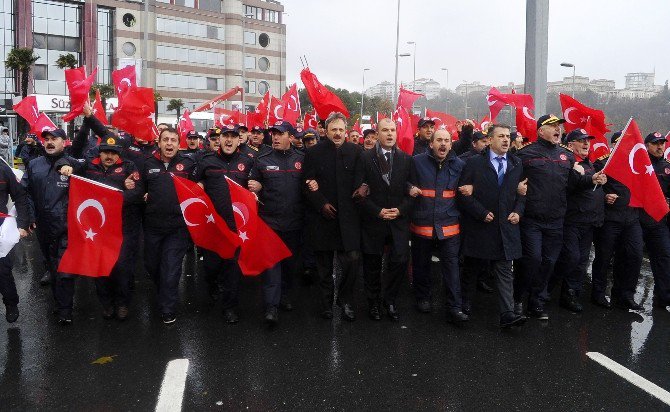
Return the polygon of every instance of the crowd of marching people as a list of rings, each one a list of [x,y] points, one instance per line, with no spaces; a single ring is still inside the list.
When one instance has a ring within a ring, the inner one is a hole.
[[[551,114],[538,117],[534,139],[518,135],[508,125],[491,123],[482,131],[471,121],[458,122],[456,132],[436,127],[434,118],[419,119],[412,154],[398,149],[397,123],[390,118],[380,119],[373,130],[348,130],[346,116],[334,111],[314,129],[281,121],[265,128],[232,122],[208,129],[204,138],[194,130],[183,137],[170,125],[160,123],[155,141],[145,141],[98,121],[89,102],[82,107],[83,124],[68,148],[63,129],[47,129],[39,136],[28,134],[18,153],[26,168],[20,184],[7,164],[0,164],[0,212],[7,213],[8,197],[16,204],[16,220],[21,238],[35,233],[47,272],[41,282],[51,286],[58,323],[72,324],[76,276],[59,270],[59,263],[68,247],[68,199],[72,176],[80,176],[122,191],[122,243],[111,273],[94,279],[103,318],[123,320],[131,316],[131,287],[141,242],[144,250],[144,267],[156,286],[158,306],[164,323],[174,323],[179,312],[178,291],[184,256],[190,252],[201,256],[210,296],[221,303],[225,323],[239,322],[238,295],[245,264],[239,249],[224,257],[195,238],[190,230],[199,225],[186,219],[188,204],[178,195],[174,176],[197,183],[217,212],[206,217],[212,222],[220,216],[241,244],[248,240],[242,228],[256,212],[244,209],[232,200],[230,181],[256,194],[258,215],[276,236],[288,253],[261,272],[266,321],[271,325],[279,322],[279,311],[293,310],[293,279],[299,272],[314,276],[320,317],[331,319],[336,308],[347,321],[356,320],[354,285],[361,271],[369,318],[399,320],[400,286],[410,278],[417,311],[430,314],[436,287],[431,282],[432,257],[438,257],[448,322],[465,323],[474,311],[473,296],[476,289],[497,293],[501,327],[521,326],[529,317],[548,321],[548,301],[556,293],[560,307],[573,312],[582,312],[586,276],[592,244],[595,248],[590,299],[599,308],[643,309],[634,297],[646,245],[654,280],[654,308],[670,306],[670,228],[665,216],[651,216],[644,206],[631,201],[631,187],[603,171],[613,153],[591,162],[588,155],[592,135],[582,128],[562,133],[563,120]],[[631,173],[655,175],[665,200],[670,196],[670,163],[664,159],[665,136],[651,132],[629,156]],[[17,322],[19,300],[13,278],[11,256],[0,258],[0,286],[8,322]],[[636,167],[635,151],[645,148],[650,164]],[[609,269],[613,261],[611,299],[606,296]],[[612,134],[611,145],[627,136],[626,131]]]

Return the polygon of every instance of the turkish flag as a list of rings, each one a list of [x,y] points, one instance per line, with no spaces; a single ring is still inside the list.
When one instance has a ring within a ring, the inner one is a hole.
[[[37,122],[40,115],[37,103],[36,98],[33,94],[33,96],[28,96],[24,98],[19,102],[13,106],[14,111],[27,121],[31,127]]]
[[[458,120],[457,118],[449,114],[426,109],[426,116],[432,119],[435,123],[435,129],[445,129],[451,134],[452,138],[457,138],[457,132],[456,123]]]
[[[93,113],[96,118],[104,125],[109,125],[107,118],[105,109],[102,105],[100,91],[96,89],[95,101],[93,107]]]
[[[268,124],[273,125],[283,120],[284,106],[282,100],[279,99],[271,95],[269,108],[268,113]]]
[[[530,108],[525,107],[516,107],[515,110],[516,123],[517,131],[524,137],[533,142],[537,140],[537,122],[532,113]]]
[[[262,128],[265,128],[268,123],[267,123],[269,111],[269,106],[271,99],[271,95],[268,90],[259,104],[256,108],[255,111],[257,115],[257,120],[262,120]]]
[[[418,93],[405,89],[401,85],[398,97],[397,106],[403,107],[408,113],[412,113],[412,109],[415,101],[421,97],[425,94]]]
[[[584,128],[587,134],[594,137],[590,143],[588,157],[591,162],[595,162],[599,158],[611,152],[610,151],[607,139],[603,133],[593,127],[591,121],[590,116]]]
[[[42,143],[43,141],[42,132],[47,131],[51,131],[57,128],[48,116],[44,113],[40,113],[38,119],[31,127],[31,133],[35,134]]]
[[[361,129],[359,120],[357,119],[355,123],[352,128],[352,131],[355,131],[359,133],[359,135],[362,135],[362,129]]]
[[[297,89],[297,85],[293,84],[285,94],[281,97],[283,108],[283,119],[291,124],[295,127],[299,118],[300,118],[301,110],[299,95]]]
[[[250,112],[246,114],[246,124],[249,130],[250,130],[257,126],[262,129],[265,128],[264,119],[263,115],[259,113],[254,112]]]
[[[238,262],[243,275],[257,275],[284,259],[291,256],[291,252],[279,237],[258,215],[256,196],[248,190],[226,177],[230,193],[238,234],[242,242]]]
[[[221,128],[227,125],[236,125],[241,122],[239,118],[240,112],[238,111],[228,110],[220,107],[214,107],[214,116],[215,126]]]
[[[216,211],[214,206],[204,190],[198,184],[187,179],[172,175],[172,177],[184,220],[193,241],[196,245],[216,253],[223,259],[233,258],[237,249],[240,245],[241,241],[237,234],[230,230],[225,221]]]
[[[195,128],[190,118],[190,113],[188,109],[186,109],[183,114],[180,118],[177,124],[177,130],[180,137],[180,149],[187,149],[186,140],[186,136],[191,132],[195,131]]]
[[[655,221],[660,221],[669,211],[668,205],[653,168],[641,134],[635,121],[631,120],[611,154],[608,161],[603,170],[605,174],[624,184],[631,191],[630,207],[642,207]]]
[[[411,124],[411,119],[404,107],[398,106],[392,115],[392,120],[397,124],[397,142],[398,148],[410,156],[413,154],[414,146],[414,136]]]
[[[135,87],[127,91],[123,100],[115,111],[112,120],[112,125],[135,136],[138,139],[149,142],[153,142],[158,135],[157,129],[154,123],[154,93],[152,88]]]
[[[318,125],[318,120],[316,116],[314,111],[310,111],[312,112],[305,113],[305,115],[303,121],[303,128],[306,129],[308,128],[317,129]]]
[[[483,120],[479,121],[478,126],[480,131],[484,131],[488,129],[492,122],[490,118],[490,115],[486,115],[481,119]]]
[[[565,119],[564,128],[566,132],[567,132],[580,128],[584,128],[590,116],[591,119],[592,127],[604,134],[610,131],[605,122],[605,115],[603,111],[591,108],[584,105],[575,99],[567,95],[561,94],[560,93],[559,98],[562,109],[563,118]]]
[[[499,113],[502,109],[507,103],[507,99],[504,94],[503,94],[494,87],[491,87],[486,97],[490,113],[490,120],[494,121]]]
[[[348,118],[350,114],[346,107],[337,95],[321,84],[315,75],[310,72],[309,67],[302,70],[300,75],[309,97],[316,112],[321,119],[326,119],[331,112],[339,112],[343,114]]]
[[[385,118],[388,118],[388,116],[383,113],[381,113],[377,111],[376,114],[377,119],[377,123],[379,123],[379,121]]]
[[[668,132],[665,137],[666,139],[665,149],[664,152],[664,156],[666,160],[670,161],[670,132]]]
[[[70,178],[68,214],[68,244],[58,267],[59,272],[92,277],[98,277],[109,276],[118,259],[123,239],[122,228],[122,217],[123,195],[122,191],[94,181],[73,175]]]
[[[87,77],[86,75],[85,66],[74,69],[69,69],[65,70],[65,77],[67,86],[69,91],[70,103],[70,111],[62,117],[63,121],[69,122],[75,119],[78,115],[82,114],[84,104],[88,101],[90,89],[95,79],[97,68]]]
[[[117,70],[112,71],[112,79],[118,99],[119,103],[120,104],[125,94],[133,88],[137,87],[136,74],[136,70],[134,65],[130,65]]]

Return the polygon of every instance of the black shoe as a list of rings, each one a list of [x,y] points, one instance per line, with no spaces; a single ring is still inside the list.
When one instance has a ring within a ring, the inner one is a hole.
[[[41,286],[46,286],[50,284],[51,282],[51,275],[50,271],[46,271],[40,279],[39,282]]]
[[[333,318],[333,314],[332,310],[328,309],[321,311],[320,316],[324,319],[331,319]]]
[[[72,324],[72,316],[71,312],[58,312],[58,323],[61,325],[67,326]]]
[[[493,293],[494,289],[485,282],[486,281],[481,280],[477,282],[477,290],[487,293]]]
[[[290,300],[287,296],[282,296],[280,300],[279,307],[281,310],[286,311],[291,311],[293,310],[293,306],[291,301]]]
[[[344,320],[351,321],[355,321],[355,313],[353,309],[350,304],[344,304],[342,307],[342,317]]]
[[[371,305],[370,303],[369,315],[370,319],[377,321],[381,320],[381,316],[379,304],[377,303],[372,303]]]
[[[19,316],[19,311],[17,306],[15,305],[11,305],[6,307],[6,314],[5,316],[8,323],[12,323],[16,322]]]
[[[530,317],[537,318],[535,319],[546,321],[544,320],[549,320],[549,316],[547,312],[543,308],[539,307],[535,307],[537,308],[532,308],[528,310],[528,313]]]
[[[595,297],[593,295],[591,298],[591,302],[596,305],[602,307],[606,309],[611,309],[612,307],[611,303],[610,303],[604,295],[603,295]]]
[[[465,302],[467,303],[463,303],[461,307],[462,308],[462,312],[469,316],[471,315],[471,306],[469,302]]]
[[[227,323],[232,324],[239,322],[239,318],[235,310],[231,308],[227,309],[224,309],[223,314],[224,321]]]
[[[266,323],[271,326],[278,324],[279,320],[277,307],[273,306],[269,306],[265,313],[265,317],[264,318]]]
[[[450,309],[447,313],[447,322],[452,323],[462,323],[468,321],[469,319],[468,315],[467,315],[460,310],[456,309]]]
[[[520,326],[524,324],[526,320],[526,317],[516,314],[512,312],[508,312],[502,315],[501,314],[500,325],[501,328],[509,328],[515,326]]]
[[[112,306],[104,308],[103,307],[102,313],[102,317],[106,320],[110,320],[114,318],[115,310],[114,312],[114,307],[110,307]]]
[[[386,307],[386,311],[388,316],[391,320],[395,322],[399,321],[399,314],[395,305],[393,304],[387,304]]]
[[[514,305],[514,311],[513,309],[514,314],[515,314],[519,316],[523,316],[524,314],[523,302],[515,302]]]
[[[120,306],[117,308],[116,315],[117,319],[120,321],[124,321],[127,319],[129,312],[128,307],[126,306]]]
[[[426,299],[425,299],[417,301],[416,307],[417,309],[420,313],[431,313],[432,310],[431,307],[430,301]]]
[[[576,295],[575,290],[570,289],[563,295],[559,301],[559,306],[564,308],[572,312],[579,313],[583,311],[583,306],[579,302]]]
[[[167,325],[170,324],[174,323],[176,322],[176,318],[175,314],[171,313],[167,313],[162,315],[162,322]]]
[[[631,298],[632,299],[615,299],[614,301],[614,305],[618,308],[629,310],[632,310],[639,311],[643,310],[643,306],[637,303]]]

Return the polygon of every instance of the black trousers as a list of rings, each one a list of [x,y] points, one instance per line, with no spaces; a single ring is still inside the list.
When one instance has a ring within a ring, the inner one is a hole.
[[[0,294],[2,295],[4,306],[16,306],[20,302],[12,272],[12,267],[11,252],[5,257],[0,259]]]
[[[609,221],[605,221],[602,227],[596,230],[594,239],[595,249],[595,256],[592,267],[592,298],[598,298],[605,295],[607,284],[607,275],[610,262],[614,255],[614,261],[612,299],[633,299],[641,267],[643,251],[642,231],[639,222],[625,223]]]
[[[461,277],[460,275],[461,287],[461,296],[463,308],[468,308],[471,306],[472,296],[474,295],[475,285],[479,280],[486,280],[491,272],[492,261],[466,256],[462,256]]]
[[[317,267],[320,302],[322,310],[331,310],[334,298],[335,280],[333,273],[334,259],[337,258],[341,269],[341,277],[338,288],[338,305],[353,304],[353,293],[356,277],[359,271],[360,257],[360,252],[356,251],[315,251]]]
[[[387,267],[384,278],[384,294],[383,299],[386,304],[395,304],[402,281],[407,272],[409,256],[407,252],[403,253],[399,253],[394,247],[393,238],[389,232],[384,240],[385,244],[388,248],[387,261]],[[383,254],[363,254],[363,260],[364,282],[366,296],[370,304],[379,303],[381,299],[382,291]]]
[[[590,252],[593,241],[594,227],[588,224],[582,225],[564,225],[563,232],[563,245],[552,276],[549,282],[547,290],[549,294],[556,287],[561,286],[561,292],[564,296],[568,290],[574,290],[577,296],[580,296],[588,265]]]
[[[293,279],[300,256],[302,245],[303,233],[302,228],[298,230],[290,231],[274,231],[279,236],[289,249],[291,251],[292,255],[279,263],[280,267],[281,283],[281,295],[287,295],[293,286]]]
[[[650,264],[654,280],[654,297],[662,303],[666,305],[670,305],[670,231],[665,223],[660,223],[652,226],[642,226],[643,237],[649,256]]]
[[[123,241],[117,262],[108,277],[100,277],[95,279],[96,291],[99,299],[103,307],[122,306],[128,306],[131,300],[132,292],[131,284],[135,267],[135,261],[139,244],[139,236],[140,232],[139,227],[136,229],[124,230]]]
[[[145,227],[144,233],[145,249],[145,267],[158,289],[158,305],[162,314],[175,314],[178,303],[178,289],[182,271],[182,262],[188,246],[189,235],[186,228],[169,229],[150,227]]]
[[[432,253],[436,247],[440,261],[441,273],[445,288],[446,300],[447,307],[460,310],[462,305],[459,264],[460,236],[458,235],[443,239],[428,239],[413,235],[411,250],[412,255],[413,285],[415,296],[417,300],[430,300],[431,294],[431,275]]]
[[[67,247],[67,232],[63,233],[57,236],[51,236],[38,229],[37,235],[41,250],[46,252],[45,256],[46,266],[51,275],[51,288],[57,312],[61,316],[71,315],[73,306],[75,282],[75,275],[59,272],[57,269],[61,259]],[[48,224],[38,222],[38,227],[48,227]]]

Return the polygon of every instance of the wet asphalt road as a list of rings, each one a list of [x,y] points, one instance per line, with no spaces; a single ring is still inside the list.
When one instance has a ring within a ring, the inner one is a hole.
[[[670,389],[670,313],[651,309],[652,283],[645,261],[645,277],[640,281],[637,299],[643,301],[646,311],[632,314],[621,310],[605,311],[585,302],[585,313],[576,316],[551,303],[549,323],[532,320],[519,330],[499,330],[496,297],[478,292],[471,322],[461,329],[445,323],[441,292],[435,293],[434,312],[428,315],[413,311],[409,285],[403,286],[400,323],[374,322],[366,317],[360,278],[358,286],[358,320],[352,324],[339,320],[339,312],[332,322],[316,317],[315,286],[297,286],[294,297],[296,311],[280,314],[280,325],[271,331],[263,325],[260,280],[251,277],[243,280],[239,324],[230,326],[222,322],[219,307],[211,301],[194,260],[185,260],[186,274],[181,283],[181,310],[176,325],[163,326],[156,309],[154,287],[144,275],[138,275],[130,319],[124,323],[102,320],[93,283],[87,279],[78,280],[73,326],[61,328],[51,316],[51,290],[38,286],[42,263],[30,257],[35,244],[28,241],[15,249],[15,275],[22,300],[20,321],[10,326],[0,317],[0,410],[139,411],[154,410],[167,362],[180,358],[190,359],[182,410],[507,410],[662,410],[668,406],[586,357],[587,351],[598,351],[665,389]]]

